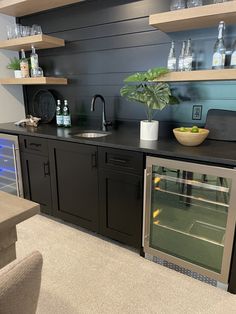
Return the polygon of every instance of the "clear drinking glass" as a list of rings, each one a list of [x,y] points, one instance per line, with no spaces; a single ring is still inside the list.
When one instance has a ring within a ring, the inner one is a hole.
[[[178,10],[186,8],[186,1],[184,0],[172,0],[171,2],[170,9],[171,11],[176,10]]]
[[[12,25],[7,25],[7,39],[9,40],[15,37],[13,35],[13,30]]]
[[[31,31],[31,35],[37,35],[42,34],[42,29],[40,25],[34,24],[33,26],[32,24]]]
[[[201,0],[188,0],[187,3],[187,7],[189,8],[193,7],[202,6],[203,5],[203,1]]]
[[[31,27],[27,26],[22,26],[21,29],[22,37],[25,37],[30,36],[31,32]]]
[[[44,76],[43,69],[40,67],[34,69],[33,67],[31,70],[31,77],[43,77]]]
[[[229,1],[232,1],[230,0],[213,0],[213,2],[214,4],[221,3]]]

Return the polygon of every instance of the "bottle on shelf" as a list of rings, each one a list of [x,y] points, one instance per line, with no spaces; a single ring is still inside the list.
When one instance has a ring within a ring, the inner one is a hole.
[[[21,74],[22,78],[29,78],[29,63],[27,58],[26,58],[24,49],[21,49],[21,53],[20,66]]]
[[[232,68],[236,68],[236,39],[235,42],[234,42],[232,51],[231,58],[230,67]]]
[[[219,23],[218,34],[218,38],[215,44],[214,48],[214,52],[212,62],[212,68],[215,69],[223,69],[225,65],[226,48],[224,42],[224,35],[225,25],[224,21],[222,21]]]
[[[68,105],[68,101],[66,100],[64,100],[63,115],[63,123],[64,127],[71,127],[71,117]]]
[[[170,50],[168,58],[167,67],[170,71],[176,71],[177,62],[176,58],[175,49],[175,43],[176,42],[172,41]]]
[[[188,39],[184,57],[184,71],[192,71],[193,58],[192,47],[191,39]]]
[[[31,71],[31,77],[37,77],[37,72],[39,67],[38,54],[37,54],[34,46],[32,45],[31,47],[32,51],[30,55]]]
[[[56,122],[57,126],[64,126],[64,121],[63,114],[61,106],[61,101],[59,100],[57,100],[56,115]]]
[[[178,62],[178,71],[184,71],[184,61],[186,46],[186,41],[183,41],[182,47]]]

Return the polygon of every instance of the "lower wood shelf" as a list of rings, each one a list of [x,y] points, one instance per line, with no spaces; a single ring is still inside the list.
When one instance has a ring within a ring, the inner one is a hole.
[[[68,81],[66,78],[48,77],[40,77],[36,78],[0,78],[0,84],[5,85],[67,85]]]
[[[181,82],[202,81],[219,81],[236,80],[236,69],[224,69],[222,70],[202,70],[186,72],[171,72],[167,74],[156,80],[154,81],[167,82]]]

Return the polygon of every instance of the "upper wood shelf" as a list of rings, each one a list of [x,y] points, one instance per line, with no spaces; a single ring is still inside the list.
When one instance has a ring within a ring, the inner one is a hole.
[[[0,49],[4,49],[8,50],[19,51],[20,49],[29,50],[31,49],[31,44],[32,46],[33,44],[36,49],[45,49],[59,47],[65,46],[65,41],[62,39],[42,34],[38,35],[24,37],[13,39],[2,41],[0,41]]]
[[[12,78],[0,78],[0,84],[5,85],[67,85],[67,83],[68,83],[66,78],[50,77],[40,77],[36,78],[18,78],[20,79]]]
[[[220,21],[224,21],[228,24],[236,24],[236,0],[222,3],[208,5],[192,8],[185,9],[176,11],[170,11],[162,13],[155,14],[150,16],[149,20],[149,24],[154,27],[155,27],[164,32],[173,32],[186,30],[193,29],[206,28],[215,26],[216,27]]]
[[[161,78],[155,81],[176,82],[182,82],[203,81],[223,81],[236,80],[236,69],[225,69],[223,70],[203,70],[187,72],[171,72]]]
[[[82,1],[83,0],[55,0],[51,1],[45,0],[1,0],[0,3],[0,13],[17,17],[25,16],[26,15],[51,9],[64,6]]]

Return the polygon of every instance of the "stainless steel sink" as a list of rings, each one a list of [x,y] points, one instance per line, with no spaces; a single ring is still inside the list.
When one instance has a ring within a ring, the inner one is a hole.
[[[84,131],[79,133],[73,134],[73,136],[85,138],[96,138],[108,136],[108,135],[112,133],[109,132],[97,131]]]

